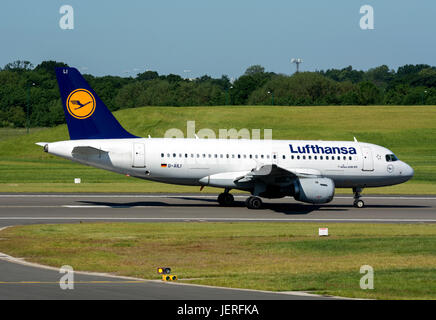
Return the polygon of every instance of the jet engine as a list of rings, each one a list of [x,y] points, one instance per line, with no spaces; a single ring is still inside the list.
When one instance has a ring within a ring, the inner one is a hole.
[[[294,198],[299,201],[315,204],[328,203],[333,199],[335,188],[334,182],[329,178],[300,178],[295,180],[294,187]]]

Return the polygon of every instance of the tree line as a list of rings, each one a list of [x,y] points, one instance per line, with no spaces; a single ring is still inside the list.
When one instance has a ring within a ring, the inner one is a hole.
[[[311,72],[301,72],[290,75],[268,72],[260,65],[251,66],[238,78],[232,82],[226,74],[217,79],[206,75],[193,79],[186,79],[174,74],[160,75],[155,71],[145,71],[133,77],[105,76],[97,77],[87,74],[83,75],[111,111],[144,106],[203,106],[226,105],[276,105],[295,106],[318,105],[436,105],[436,67],[423,64],[417,65],[406,65],[394,70],[384,65],[364,71],[354,69],[350,66],[342,69],[333,69]],[[44,61],[35,67],[28,61],[19,60],[6,64],[0,71],[0,127],[54,126],[65,122],[55,74],[55,67],[68,67],[64,62]]]

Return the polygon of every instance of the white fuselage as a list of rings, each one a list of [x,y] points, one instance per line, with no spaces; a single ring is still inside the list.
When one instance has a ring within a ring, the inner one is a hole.
[[[408,181],[413,175],[413,168],[400,160],[388,161],[386,155],[393,154],[389,149],[369,143],[338,141],[269,140],[180,139],[138,138],[136,139],[117,139],[73,140],[57,142],[47,144],[47,151],[52,154],[84,164],[143,179],[175,184],[192,185],[207,185],[232,189],[242,189],[233,182],[236,178],[264,165],[273,164],[290,171],[302,174],[314,174],[332,179],[336,187],[376,187],[392,185]],[[95,148],[102,151],[84,153],[73,153],[73,149],[78,146]]]

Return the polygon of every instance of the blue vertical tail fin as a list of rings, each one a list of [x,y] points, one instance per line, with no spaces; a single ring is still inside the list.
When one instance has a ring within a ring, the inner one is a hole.
[[[63,68],[56,68],[56,75],[70,137],[71,140],[86,139],[107,139],[138,138],[125,130],[120,124],[86,81],[77,69],[73,68],[61,67]]]

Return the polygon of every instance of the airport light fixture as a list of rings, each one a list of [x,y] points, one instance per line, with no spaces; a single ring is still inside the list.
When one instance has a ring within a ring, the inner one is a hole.
[[[292,60],[291,58],[291,63],[295,63],[296,65],[296,73],[300,72],[299,71],[299,65],[304,61],[300,58],[293,58]]]
[[[272,90],[267,92],[269,93],[267,94],[271,94],[271,104],[273,107],[274,103],[274,94]]]
[[[227,102],[224,104],[228,105],[229,103],[229,90],[233,88],[233,86],[229,86],[231,87],[226,88],[225,92],[226,91],[225,101]]]
[[[33,86],[35,86],[35,83],[28,83],[27,88],[27,105],[26,120],[26,124],[27,134],[29,134],[30,120],[30,88]]]
[[[167,267],[158,267],[157,269],[157,273],[160,274],[170,274],[171,272],[171,268]]]
[[[428,91],[426,90],[425,89],[421,95],[422,103],[422,105],[425,105],[425,99]]]

